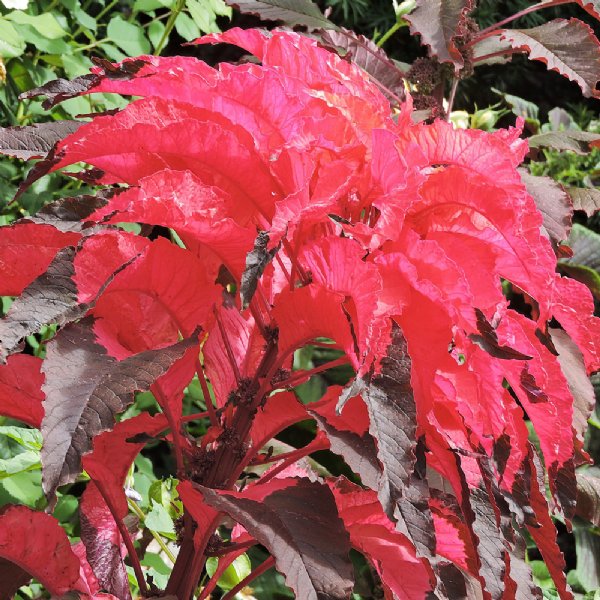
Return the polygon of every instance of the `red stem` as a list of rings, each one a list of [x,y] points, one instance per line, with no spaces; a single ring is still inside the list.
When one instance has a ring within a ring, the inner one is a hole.
[[[219,426],[219,422],[212,400],[208,386],[205,373],[199,358],[196,358],[196,370],[203,394],[208,415],[210,419],[211,425],[218,427]]]
[[[181,421],[182,423],[186,423],[198,420],[205,418],[209,416],[209,410],[204,412],[187,415],[182,416]]]
[[[528,7],[480,31],[476,38],[471,41],[466,47],[469,47],[475,44],[482,39],[482,36],[490,32],[501,28],[506,24],[526,15],[539,10],[573,2],[573,0],[552,0],[550,1],[542,2]]]
[[[219,313],[215,307],[214,313],[217,323],[224,345],[229,360],[236,379],[237,384],[239,385],[241,381],[241,375],[228,337],[222,322]]]
[[[221,551],[217,553],[212,553],[208,556],[215,556],[220,558],[226,556],[231,553],[241,551],[251,547],[257,544],[256,540],[252,539],[245,542],[235,543],[225,546]]]
[[[276,388],[292,387],[303,383],[314,375],[335,367],[346,364],[350,362],[347,356],[343,356],[339,358],[309,370],[296,371],[287,379],[276,383]]]
[[[275,559],[271,556],[265,560],[262,564],[255,569],[245,578],[241,581],[225,595],[223,596],[221,600],[232,600],[236,594],[248,585],[252,581],[257,578],[275,565]]]
[[[177,475],[181,478],[184,474],[184,468],[183,449],[181,443],[181,432],[168,405],[168,401],[159,383],[155,382],[151,387],[151,391],[157,397],[169,424],[173,435],[173,439],[177,469]]]
[[[324,439],[316,439],[304,447],[295,451],[289,452],[284,456],[288,456],[277,466],[270,470],[261,477],[259,481],[262,484],[266,483],[286,468],[300,459],[319,450],[327,450],[330,446],[328,440]]]

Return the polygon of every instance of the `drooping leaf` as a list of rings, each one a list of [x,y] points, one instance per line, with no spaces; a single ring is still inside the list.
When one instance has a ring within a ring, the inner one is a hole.
[[[327,487],[319,483],[303,479],[275,479],[262,486],[258,485],[241,492],[224,492],[197,486],[208,505],[217,510],[225,512],[246,528],[252,536],[267,548],[275,559],[277,568],[285,575],[287,585],[293,589],[297,596],[307,600],[324,600],[349,599],[353,584],[351,564],[348,557],[350,539],[338,515],[333,495]]]
[[[463,66],[463,59],[454,42],[462,18],[474,8],[472,0],[417,0],[415,9],[409,14],[404,17],[411,25],[411,33],[421,35],[422,40],[430,49],[431,54],[441,62],[450,62],[459,68]]]
[[[246,262],[246,267],[242,275],[240,287],[240,292],[243,309],[248,306],[255,292],[259,280],[268,264],[273,260],[278,248],[268,249],[269,236],[266,231],[261,231],[256,238],[253,250],[247,255]]]
[[[529,193],[534,199],[538,208],[544,218],[543,225],[556,250],[557,245],[568,237],[571,228],[573,207],[572,202],[562,186],[550,177],[538,177],[530,175],[526,170],[519,170]]]
[[[578,154],[586,154],[590,152],[592,142],[600,140],[600,134],[583,131],[571,130],[565,131],[553,131],[544,133],[536,134],[528,138],[529,146],[533,148],[548,147],[558,150],[565,150],[572,151]]]
[[[81,126],[82,122],[72,121],[52,121],[45,123],[39,123],[22,127],[8,127],[0,130],[0,154],[11,156],[24,160],[45,157],[56,143],[75,131]]]
[[[101,588],[124,600],[129,600],[131,596],[129,588],[129,583],[122,556],[123,541],[112,514],[94,483],[90,482],[83,493],[80,504],[80,522],[81,530],[80,537],[86,548],[86,557]]]
[[[113,427],[115,415],[124,410],[133,400],[133,393],[137,391],[147,391],[152,383],[167,371],[174,362],[182,356],[187,349],[197,343],[195,335],[161,350],[150,350],[119,361],[107,355],[105,348],[98,343],[88,320],[65,327],[49,345],[43,371],[47,379],[43,388],[47,398],[44,403],[45,415],[42,425],[44,444],[42,449],[43,485],[46,494],[51,500],[58,486],[73,481],[81,471],[81,456],[92,449],[92,440],[94,436]]]
[[[593,188],[586,188],[570,187],[566,189],[573,202],[574,210],[584,211],[587,215],[589,217],[593,216],[600,208],[600,190]]]
[[[0,513],[0,557],[18,566],[12,573],[2,572],[3,575],[8,575],[8,581],[0,581],[2,591],[13,587],[15,580],[22,581],[24,571],[40,581],[52,594],[61,595],[72,590],[86,591],[80,585],[80,563],[72,550],[67,536],[56,519],[45,513],[34,511],[24,506],[15,506],[9,505],[4,507]]]
[[[41,390],[44,378],[40,371],[42,361],[38,357],[22,354],[16,354],[9,357],[5,365],[0,365],[0,414],[9,417],[20,420],[34,427],[39,428],[44,414],[42,403],[44,396]]]
[[[531,59],[539,60],[547,65],[548,69],[556,71],[579,85],[584,95],[588,97],[594,97],[599,95],[596,85],[600,78],[600,43],[589,26],[578,19],[556,19],[540,26],[528,29],[514,30],[502,30],[501,39],[507,41],[513,48],[527,52]]]
[[[568,240],[568,244],[573,252],[572,256],[560,262],[559,267],[560,271],[585,284],[596,298],[600,298],[600,235],[581,225],[575,223]]]
[[[595,526],[600,527],[600,478],[588,475],[584,472],[577,475],[577,505],[576,512],[578,516],[594,524]]]
[[[310,0],[226,0],[226,3],[244,13],[255,15],[264,20],[282,22],[287,25],[293,27],[299,25],[307,27],[309,29],[317,29],[321,28],[330,29],[336,29],[336,26],[326,18],[315,3]]]
[[[578,348],[564,331],[559,329],[550,329],[549,331],[554,345],[559,353],[558,359],[567,381],[574,400],[573,407],[573,429],[579,444],[583,446],[583,439],[588,427],[588,421],[595,405],[595,395],[593,387],[586,371],[582,355]]]

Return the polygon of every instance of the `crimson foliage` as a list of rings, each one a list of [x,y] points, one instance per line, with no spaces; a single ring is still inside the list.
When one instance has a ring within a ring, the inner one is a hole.
[[[485,598],[541,597],[525,559],[524,530],[536,541],[562,598],[570,598],[549,509],[570,521],[576,501],[575,466],[587,459],[581,447],[591,390],[569,379],[600,369],[600,332],[588,288],[556,274],[556,254],[542,227],[544,221],[517,170],[527,150],[520,126],[492,133],[454,129],[447,122],[412,123],[410,97],[396,113],[362,70],[304,36],[286,31],[235,30],[199,39],[198,43],[236,43],[261,61],[213,68],[194,58],[140,57],[133,66],[96,68],[95,78],[57,86],[61,94],[111,92],[139,97],[119,113],[96,116],[57,144],[33,175],[83,162],[94,168],[74,175],[106,187],[97,196],[61,201],[37,217],[0,230],[0,262],[9,265],[0,293],[20,295],[0,325],[4,365],[0,367],[0,412],[42,429],[43,488],[52,507],[59,486],[73,482],[84,467],[91,479],[81,501],[82,543],[72,547],[52,516],[21,507],[7,507],[0,516],[0,557],[20,568],[0,569],[0,598],[34,575],[55,595],[73,590],[88,598],[129,598],[122,556],[125,547],[143,595],[152,597],[124,520],[128,507],[123,487],[128,468],[147,439],[167,435],[177,460],[179,493],[185,508],[180,530],[180,548],[166,594],[189,600],[226,514],[246,529],[239,539],[265,546],[299,599],[349,599],[354,584],[349,549],[361,551],[379,574],[387,597],[404,599],[473,597],[478,588]],[[295,351],[316,343],[338,353],[323,369],[348,362],[356,374],[346,389],[330,388],[320,402],[305,407],[292,391],[313,373],[291,370]],[[181,394],[196,372],[205,390],[207,435],[193,440],[185,429]],[[315,418],[320,432],[305,448],[279,457],[268,450],[270,440],[290,424]],[[356,476],[354,483],[345,478],[319,477],[297,461],[324,447],[343,457]],[[61,325],[43,361],[17,354],[22,339],[50,321]],[[152,390],[164,414],[114,421],[140,390]],[[179,243],[127,233],[114,225],[123,221],[172,229]],[[523,297],[529,317],[510,307],[502,291],[506,284]],[[540,454],[530,443],[524,416],[530,419],[540,440]],[[277,464],[253,480],[245,475],[249,466]],[[569,385],[580,392],[576,406]]]

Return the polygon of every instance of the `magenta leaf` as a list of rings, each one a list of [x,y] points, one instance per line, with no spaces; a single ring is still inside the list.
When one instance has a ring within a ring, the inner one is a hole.
[[[43,389],[47,397],[44,403],[45,414],[41,429],[45,441],[42,449],[43,485],[47,498],[53,498],[57,487],[75,480],[81,469],[81,456],[92,449],[92,438],[103,431],[114,428],[114,416],[124,410],[133,400],[133,392],[145,391],[179,359],[187,349],[197,343],[197,337],[193,336],[160,350],[150,350],[119,361],[107,355],[105,348],[97,342],[89,320],[63,328],[48,346],[48,353],[43,369],[46,379]]]
[[[579,85],[584,95],[588,97],[598,97],[600,93],[596,87],[600,77],[600,43],[589,26],[577,19],[573,18],[569,20],[557,19],[531,29],[511,30],[502,30],[501,40],[508,42],[513,49],[527,52],[530,58],[545,63],[548,69],[556,71]]]
[[[39,123],[22,127],[11,127],[0,130],[0,153],[25,160],[45,157],[56,143],[77,130],[83,123],[75,121],[53,121],[45,123]]]
[[[277,568],[284,574],[288,586],[292,588],[298,597],[308,600],[340,600],[350,598],[353,584],[352,569],[348,556],[351,541],[338,515],[333,495],[325,485],[303,479],[273,480],[263,486],[256,486],[242,493],[217,491],[198,486],[207,504],[216,510],[225,512],[246,528],[248,532],[269,550],[275,559]]]

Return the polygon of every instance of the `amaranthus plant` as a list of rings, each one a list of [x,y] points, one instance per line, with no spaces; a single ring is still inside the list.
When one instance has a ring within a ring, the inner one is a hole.
[[[0,513],[0,598],[8,598],[33,576],[54,596],[76,591],[81,598],[127,600],[131,594],[124,560],[133,567],[141,597],[208,598],[224,568],[252,545],[262,545],[271,556],[226,594],[227,599],[274,565],[300,600],[350,598],[353,588],[352,547],[373,564],[388,598],[542,598],[525,557],[525,535],[534,538],[562,599],[571,597],[550,511],[569,524],[576,506],[575,467],[586,461],[582,439],[594,396],[586,375],[600,369],[600,333],[590,292],[583,284],[556,274],[557,252],[568,252],[550,241],[542,218],[517,169],[527,151],[520,125],[493,133],[454,129],[448,122],[413,123],[410,94],[396,112],[363,70],[305,36],[289,31],[233,30],[199,39],[198,44],[231,43],[242,47],[261,61],[212,67],[192,57],[145,57],[97,67],[94,73],[71,82],[58,81],[41,88],[50,105],[74,94],[117,93],[137,98],[120,112],[94,116],[90,121],[4,131],[4,149],[28,158],[50,154],[35,166],[28,179],[83,162],[90,166],[71,175],[102,187],[99,193],[49,204],[35,216],[0,230],[1,294],[18,296],[0,325],[2,348],[0,412],[41,430],[43,487],[49,505],[46,513],[11,504]],[[165,591],[148,582],[136,548],[138,531],[129,518],[125,480],[135,456],[152,439],[166,440],[173,452],[183,513],[177,523],[179,550]],[[73,483],[84,470],[88,479],[80,503],[81,541],[72,545],[52,514],[58,488]],[[332,385],[317,403],[301,404],[294,390],[315,374],[340,365],[350,365],[355,375],[345,388]],[[316,421],[318,433],[310,443],[289,452],[277,453],[271,440],[288,426],[309,419]],[[342,456],[353,479],[316,473],[305,459],[323,448]],[[59,326],[42,359],[19,352],[22,340],[50,322]],[[163,412],[115,421],[139,391],[151,390]],[[331,359],[312,370],[293,370],[294,355],[307,345],[321,348]],[[207,411],[184,415],[182,392],[197,375]],[[192,436],[188,424],[202,420],[208,424],[204,436]],[[207,557],[220,556],[217,571],[205,578]],[[530,443],[526,417],[537,432],[539,448]],[[123,223],[142,224],[140,235],[123,230]],[[509,304],[504,292],[509,286],[521,309]]]

